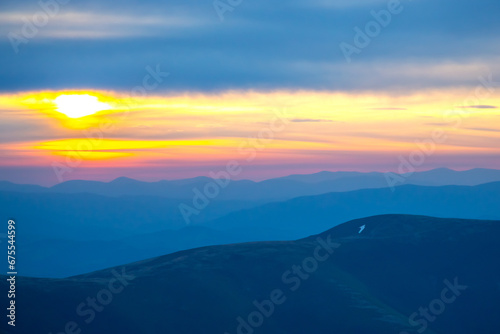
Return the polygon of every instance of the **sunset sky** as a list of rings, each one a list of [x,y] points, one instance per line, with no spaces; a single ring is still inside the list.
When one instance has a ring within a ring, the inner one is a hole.
[[[418,170],[445,167],[462,170],[479,167],[500,169],[500,37],[499,2],[491,0],[470,1],[401,1],[385,26],[347,59],[341,47],[343,42],[356,47],[356,27],[364,28],[392,1],[278,1],[244,0],[223,13],[210,1],[122,1],[119,6],[113,1],[45,1],[45,9],[35,1],[9,1],[3,1],[0,16],[0,32],[4,36],[0,43],[0,180],[48,185],[71,179],[110,180],[122,176],[145,180],[187,178],[219,171],[231,160],[237,160],[244,168],[238,178],[260,180],[272,177],[325,170],[397,171],[401,160],[427,148],[424,161],[415,166]],[[39,26],[27,35],[26,21]]]

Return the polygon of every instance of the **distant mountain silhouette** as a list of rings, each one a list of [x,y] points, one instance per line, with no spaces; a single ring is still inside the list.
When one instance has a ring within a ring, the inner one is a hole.
[[[14,192],[33,193],[48,192],[48,188],[36,185],[24,184],[17,184],[6,181],[0,181],[0,191],[10,191]]]
[[[154,333],[204,334],[243,333],[328,334],[332,333],[359,334],[415,333],[444,334],[497,333],[500,308],[500,268],[497,263],[500,253],[500,221],[478,221],[402,215],[384,215],[347,222],[319,235],[295,241],[236,244],[194,249],[66,279],[38,279],[18,277],[16,288],[17,322],[14,329],[2,320],[0,328],[6,334],[29,333],[61,333],[67,328],[93,334],[115,333],[126,334]],[[8,291],[8,282],[4,275],[0,279],[0,290]],[[360,235],[359,228],[363,224],[365,228]]]
[[[178,207],[180,201],[154,196],[133,196],[111,197],[89,194],[48,194],[0,193],[0,201],[18,221],[18,234],[19,254],[23,258],[18,267],[22,275],[44,277],[65,277],[173,252],[202,246],[253,241],[292,240],[314,234],[348,220],[382,214],[422,214],[440,217],[453,217],[475,219],[500,219],[500,182],[471,187],[467,186],[450,186],[438,187],[406,186],[397,187],[394,192],[389,189],[370,189],[303,197],[281,202],[270,203],[259,206],[255,202],[232,201],[220,201],[212,203],[194,217],[194,223],[186,226]]]
[[[23,259],[19,266],[19,272],[24,275],[39,277],[66,277],[118,265],[141,260],[161,255],[203,246],[232,243],[245,238],[200,226],[189,226],[178,230],[166,230],[152,233],[142,234],[115,240],[89,240],[85,241],[79,240],[46,238],[28,242],[18,242],[18,254]]]
[[[3,208],[8,208],[8,215],[22,222],[20,228],[25,229],[22,234],[26,239],[53,238],[69,238],[73,240],[113,240],[134,235],[160,231],[168,229],[179,229],[187,226],[179,210],[179,206],[183,201],[154,196],[132,196],[110,197],[84,193],[73,194],[0,192],[0,202]],[[208,206],[191,220],[203,222],[219,217],[236,210],[257,206],[259,202],[229,201],[218,201]]]
[[[294,175],[257,182],[246,180],[232,180],[214,200],[269,201],[285,200],[301,196],[306,196],[371,188],[384,188],[389,186],[386,174],[377,172],[366,173],[354,172],[322,172],[314,174]],[[172,199],[192,200],[195,188],[202,190],[207,183],[214,182],[210,177],[199,177],[190,179],[152,182],[143,182],[124,177],[120,177],[110,182],[88,181],[67,181],[48,188],[26,185],[17,185],[4,181],[0,183],[0,191],[63,193],[88,193],[114,197],[121,196],[160,196]],[[428,186],[455,185],[477,185],[485,183],[500,181],[500,170],[482,169],[474,169],[466,171],[455,171],[450,169],[442,168],[423,172],[416,172],[412,174],[402,174],[395,185],[410,184]]]
[[[243,233],[248,237],[247,241],[254,240],[279,240],[286,239],[290,240],[317,233],[327,228],[348,220],[382,214],[420,214],[446,218],[491,219],[500,220],[500,182],[495,182],[472,187],[468,186],[451,186],[429,187],[410,185],[396,187],[394,191],[388,188],[378,189],[368,189],[296,198],[291,200],[266,204],[255,208],[231,213],[218,219],[209,222],[204,225],[228,232],[234,231],[238,233]]]

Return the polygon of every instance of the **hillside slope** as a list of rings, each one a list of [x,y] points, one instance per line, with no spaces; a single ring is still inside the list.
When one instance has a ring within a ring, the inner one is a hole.
[[[426,325],[426,334],[496,333],[500,295],[500,244],[497,239],[500,232],[500,222],[432,218],[423,216],[385,215],[348,222],[319,235],[295,241],[237,244],[194,249],[114,268],[66,279],[44,279],[18,278],[17,286],[18,320],[14,331],[2,322],[0,328],[8,333],[60,333],[66,328],[89,333],[151,334],[168,333],[188,334],[257,333],[282,334],[325,333],[416,333]],[[428,309],[429,320],[418,314],[420,307]],[[0,281],[0,288],[7,292],[7,282],[3,276]]]

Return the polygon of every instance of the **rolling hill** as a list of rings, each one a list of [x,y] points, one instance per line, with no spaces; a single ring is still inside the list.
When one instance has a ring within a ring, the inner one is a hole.
[[[500,289],[499,244],[500,222],[434,218],[422,216],[384,215],[347,222],[315,236],[295,241],[235,244],[194,249],[65,279],[40,279],[17,277],[17,321],[15,330],[2,321],[0,329],[6,334],[78,332],[135,334],[142,333],[206,334],[237,333],[273,334],[334,333],[356,334],[417,333],[444,334],[495,333],[498,327]],[[0,280],[1,289],[7,291],[9,283],[3,275]],[[361,234],[359,226],[366,226]]]

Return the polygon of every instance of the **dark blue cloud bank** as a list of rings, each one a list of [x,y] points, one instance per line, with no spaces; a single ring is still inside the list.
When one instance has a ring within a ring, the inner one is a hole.
[[[137,1],[92,1],[62,0],[54,7],[56,0],[28,1],[9,1],[3,1],[0,28],[2,38],[0,44],[0,91],[11,91],[74,88],[128,90],[137,85],[144,76],[146,66],[159,65],[171,74],[161,88],[166,91],[211,91],[235,89],[387,90],[476,85],[478,76],[492,74],[497,82],[500,75],[500,19],[500,2],[496,0],[445,0],[403,0],[398,4],[396,0],[282,1],[257,0]],[[31,31],[25,25],[35,25]]]

